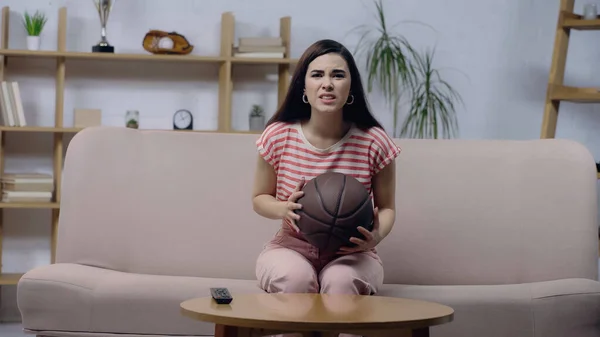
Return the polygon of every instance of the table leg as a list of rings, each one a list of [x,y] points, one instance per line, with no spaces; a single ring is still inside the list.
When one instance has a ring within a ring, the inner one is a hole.
[[[357,336],[368,337],[430,337],[430,330],[428,326],[423,328],[411,329],[401,329],[379,330],[352,330],[348,332],[343,333]],[[334,335],[337,337],[338,332],[322,332],[321,335],[323,337],[333,337]]]
[[[412,337],[429,337],[430,335],[429,327],[425,327],[425,328],[414,329],[412,332]]]
[[[232,326],[225,325],[219,324],[215,324],[214,337],[256,337],[271,336],[285,334],[290,334],[297,335],[303,337],[317,337],[311,332],[298,332],[283,330],[262,329],[258,328],[248,328]]]
[[[238,335],[238,329],[237,327],[218,324],[215,325],[214,337],[237,337]]]
[[[304,337],[337,337],[339,332],[328,331],[293,333],[295,332],[287,332],[263,329],[239,328],[239,327],[217,324],[215,324],[215,328],[214,337],[254,337],[285,333],[292,334],[300,334]],[[423,327],[425,328],[393,330],[360,331],[353,331],[349,333],[359,336],[368,337],[430,337],[429,327]]]

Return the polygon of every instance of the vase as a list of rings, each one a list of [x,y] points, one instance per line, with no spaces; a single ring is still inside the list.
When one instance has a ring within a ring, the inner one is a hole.
[[[39,50],[40,48],[40,36],[27,36],[27,49],[30,50]]]
[[[264,128],[264,124],[265,124],[264,120],[264,116],[250,116],[249,119],[249,127],[250,131],[262,131]]]

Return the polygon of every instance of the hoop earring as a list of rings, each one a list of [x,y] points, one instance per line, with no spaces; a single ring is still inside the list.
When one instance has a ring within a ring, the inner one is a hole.
[[[351,100],[349,103],[347,100],[346,104],[349,105],[350,105],[354,103],[354,97],[353,95],[349,95],[349,98],[351,98]]]
[[[302,101],[307,104],[309,103],[309,102],[306,95],[304,93],[302,96]]]

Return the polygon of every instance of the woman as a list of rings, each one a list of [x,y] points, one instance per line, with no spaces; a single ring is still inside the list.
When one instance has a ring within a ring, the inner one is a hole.
[[[270,219],[282,219],[282,228],[264,248],[257,261],[256,274],[260,285],[266,292],[313,293],[375,294],[383,281],[383,267],[375,248],[392,230],[395,217],[395,159],[400,151],[369,111],[359,72],[351,53],[340,43],[330,40],[321,40],[310,46],[300,58],[284,102],[268,123],[257,143],[259,153],[253,195],[253,207],[258,214]],[[351,238],[356,247],[342,247],[337,254],[325,255],[301,237],[295,222],[300,217],[293,211],[301,207],[296,201],[302,194],[301,188],[306,181],[331,170],[354,176],[372,193],[375,206],[375,225],[372,233],[359,226],[365,239]]]

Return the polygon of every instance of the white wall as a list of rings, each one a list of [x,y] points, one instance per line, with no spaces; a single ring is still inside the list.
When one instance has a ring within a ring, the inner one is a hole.
[[[559,0],[517,0],[507,1],[475,0],[387,0],[385,4],[389,23],[412,20],[429,24],[436,30],[408,22],[396,26],[417,46],[425,47],[437,44],[437,66],[446,69],[442,73],[461,93],[467,105],[458,111],[462,139],[537,139],[539,135],[558,10]],[[221,12],[233,11],[236,17],[236,37],[255,35],[278,35],[280,16],[292,16],[292,57],[298,57],[307,46],[320,38],[334,38],[354,49],[357,35],[347,35],[351,29],[361,24],[373,24],[373,7],[371,0],[288,1],[266,0],[173,1],[143,0],[118,0],[108,23],[108,38],[118,52],[144,52],[140,43],[148,29],[174,30],[183,34],[195,45],[194,54],[215,55],[219,53]],[[171,115],[176,109],[187,108],[194,112],[197,129],[215,129],[217,122],[217,68],[212,66],[141,63],[97,63],[69,62],[67,69],[67,87],[65,107],[65,123],[70,126],[73,107],[102,108],[105,125],[122,125],[125,111],[132,108],[141,111],[141,128],[170,128]],[[55,49],[58,7],[68,6],[68,27],[67,50],[88,51],[99,38],[98,17],[91,0],[4,0],[1,4],[11,6],[10,48],[25,48],[25,40],[18,16],[25,10],[43,9],[51,18],[43,36],[42,49]],[[46,210],[6,210],[3,272],[21,272],[48,263],[50,213]],[[8,78],[22,82],[28,121],[39,125],[52,125],[54,101],[53,61],[10,60]],[[234,72],[234,126],[241,129],[247,128],[247,114],[252,103],[263,103],[269,115],[276,107],[276,83],[271,81],[266,68],[236,66]],[[563,104],[556,137],[573,139],[584,143],[600,161],[600,111],[597,105]],[[573,32],[566,77],[567,85],[594,86],[600,69],[595,62],[600,56],[597,32]],[[10,135],[7,171],[32,167],[42,170],[51,170],[51,136]],[[5,287],[0,316],[14,317],[14,287]],[[392,118],[376,93],[370,97],[377,116],[389,129]],[[580,11],[584,3],[580,0],[575,7]]]

